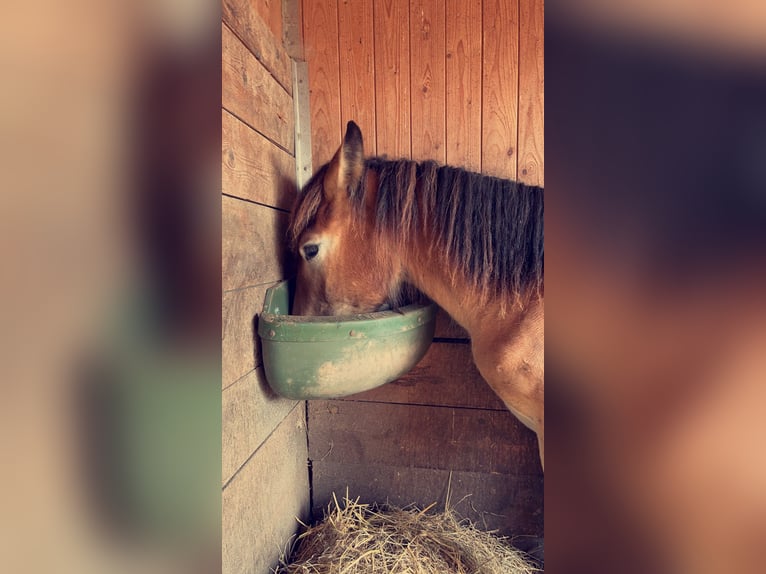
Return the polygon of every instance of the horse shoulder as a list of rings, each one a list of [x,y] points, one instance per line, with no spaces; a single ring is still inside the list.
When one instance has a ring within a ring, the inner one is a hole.
[[[543,334],[544,308],[541,300],[521,313],[511,314],[504,319],[482,321],[482,325],[471,333],[474,359],[481,374],[510,410],[520,418],[525,425],[536,431],[541,422],[544,397],[544,338]]]

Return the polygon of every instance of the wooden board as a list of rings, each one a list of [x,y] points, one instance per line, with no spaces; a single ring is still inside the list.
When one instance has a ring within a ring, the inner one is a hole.
[[[338,2],[340,83],[341,127],[344,131],[348,121],[353,120],[358,124],[363,134],[365,155],[376,155],[375,121],[375,86],[373,20],[373,0],[354,0]]]
[[[281,40],[283,33],[282,0],[250,0],[244,3],[251,8],[249,10],[258,14],[261,19],[268,24],[269,29],[274,38]]]
[[[518,0],[483,0],[483,57],[482,122],[483,128],[482,151],[482,172],[493,176],[516,179],[518,83]]]
[[[519,73],[522,80],[519,85],[519,130],[518,179],[527,183],[544,186],[544,0],[520,0],[520,38]]]
[[[304,49],[309,66],[309,77],[312,141],[312,160],[315,169],[330,160],[340,144],[342,139],[341,124],[337,6],[335,0],[307,0],[303,6]]]
[[[392,158],[405,157],[409,158],[411,154],[410,119],[410,57],[409,0],[381,0],[375,2],[374,9],[375,82],[376,134],[377,152],[381,155],[387,155]]]
[[[262,6],[262,2],[251,3],[247,0],[222,0],[222,18],[234,34],[239,37],[258,61],[273,75],[288,94],[292,94],[290,59],[281,42],[281,9],[277,15],[280,23],[279,34],[273,33],[268,21],[260,11],[253,9],[253,5]],[[278,5],[281,0],[272,0],[273,5]]]
[[[295,160],[286,152],[255,131],[225,110],[222,110],[222,189],[225,194],[290,211],[296,195],[295,178]]]
[[[470,345],[462,343],[433,343],[424,358],[408,373],[396,381],[371,390],[348,397],[347,400],[426,405],[466,407],[506,411],[504,405],[481,376],[473,363]]]
[[[481,171],[481,158],[482,130],[481,120],[482,58],[482,0],[447,0],[446,7],[446,162],[451,165],[460,166],[476,172]]]
[[[542,1],[528,0],[521,4],[526,16],[520,25],[519,0],[412,0],[349,1],[307,0],[303,5],[303,26],[311,86],[311,118],[314,123],[314,167],[318,167],[330,159],[339,144],[346,121],[353,118],[361,125],[369,155],[432,159],[506,178],[519,178],[521,169],[527,169],[527,180],[538,182],[542,157]],[[371,74],[369,39],[371,21],[373,41]],[[520,121],[520,110],[529,118]],[[520,57],[525,68],[520,72]]]
[[[247,463],[222,490],[222,571],[228,574],[266,574],[275,565],[280,555],[299,528],[296,518],[307,521],[309,512],[309,495],[308,472],[306,461],[306,445],[304,411],[302,403],[287,416]]]
[[[283,45],[288,55],[294,60],[301,61],[305,61],[302,22],[302,0],[282,0]]]
[[[341,464],[370,464],[490,473],[528,475],[541,472],[536,437],[507,411],[343,401],[309,401],[310,459]]]
[[[289,270],[285,236],[288,214],[271,208],[224,196],[222,200],[222,288],[224,292],[278,281],[288,275]]]
[[[311,139],[310,100],[309,93],[308,65],[305,61],[293,61],[294,100],[295,122],[295,158],[296,170],[295,175],[297,188],[301,189],[308,181],[313,173]]]
[[[313,514],[315,518],[320,518],[335,493],[339,502],[347,493],[353,499],[359,496],[362,503],[386,503],[401,507],[414,504],[423,509],[436,501],[436,510],[443,510],[449,492],[449,506],[460,516],[471,520],[480,528],[499,531],[503,536],[543,536],[543,474],[528,476],[480,473],[370,464],[342,464],[316,460],[312,462]]]
[[[236,472],[261,445],[284,418],[297,407],[298,401],[281,398],[275,395],[268,385],[263,372],[264,368],[260,367],[222,391],[222,484],[226,484]]]
[[[225,388],[256,368],[261,363],[260,340],[257,335],[255,327],[255,316],[261,311],[266,289],[273,284],[269,283],[264,285],[227,292],[223,294],[222,309],[222,387]]]
[[[292,98],[265,67],[261,64],[224,23],[222,29],[222,107],[277,144],[292,155],[294,145],[294,123]]]
[[[419,161],[431,159],[444,164],[446,160],[446,117],[445,68],[446,64],[445,41],[445,5],[443,0],[413,0],[410,4],[411,93],[412,143],[412,159]]]

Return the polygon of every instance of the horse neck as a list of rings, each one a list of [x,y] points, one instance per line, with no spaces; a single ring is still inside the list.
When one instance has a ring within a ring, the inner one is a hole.
[[[367,227],[359,240],[372,236],[378,242],[376,246],[379,257],[378,265],[390,269],[390,276],[397,282],[403,280],[411,284],[444,309],[450,316],[470,333],[476,333],[488,319],[503,326],[516,321],[530,309],[520,309],[511,302],[502,300],[499,296],[491,295],[479,302],[468,278],[449,273],[456,266],[447,259],[441,249],[427,247],[435,244],[434,230],[425,225],[413,234],[405,233],[403,237],[390,230],[376,233],[376,206],[378,199],[379,173],[374,169],[369,169],[364,180],[366,190],[364,194],[366,213],[365,223]],[[426,208],[422,203],[422,194],[418,194],[420,198],[420,213],[426,212]]]
[[[487,320],[517,322],[519,313],[509,301],[504,303],[497,296],[491,296],[480,304],[468,280],[458,274],[454,278],[449,270],[455,268],[438,249],[431,250],[419,246],[430,245],[426,237],[422,236],[417,240],[403,246],[400,255],[405,279],[436,303],[473,336]]]

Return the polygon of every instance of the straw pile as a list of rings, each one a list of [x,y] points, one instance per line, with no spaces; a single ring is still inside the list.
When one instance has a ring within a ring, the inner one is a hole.
[[[345,498],[342,508],[335,499],[328,509],[324,520],[316,526],[311,527],[296,540],[295,550],[289,564],[283,564],[276,574],[523,574],[539,572],[522,554],[509,546],[506,540],[479,530],[469,523],[458,521],[451,511],[440,513],[427,513],[430,507],[423,510],[390,508],[384,509]]]

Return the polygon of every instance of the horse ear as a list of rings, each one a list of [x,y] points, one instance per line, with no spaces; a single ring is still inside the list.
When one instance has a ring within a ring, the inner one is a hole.
[[[327,199],[331,199],[341,193],[347,196],[348,190],[354,188],[359,182],[362,176],[364,165],[363,140],[360,127],[354,122],[349,120],[343,142],[330,163],[324,181],[324,188]]]

